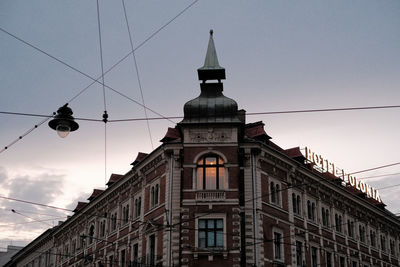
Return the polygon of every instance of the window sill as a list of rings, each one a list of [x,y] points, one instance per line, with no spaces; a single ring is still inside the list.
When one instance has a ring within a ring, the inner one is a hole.
[[[228,256],[228,251],[224,248],[226,247],[223,247],[219,248],[195,248],[194,254],[194,258],[197,259],[199,255],[208,255],[210,261],[210,255],[211,257],[214,255],[223,255],[223,256],[225,260]]]

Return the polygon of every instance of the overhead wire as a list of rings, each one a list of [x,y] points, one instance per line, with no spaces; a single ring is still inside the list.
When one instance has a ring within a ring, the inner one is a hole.
[[[37,219],[31,217],[23,214],[14,210],[15,209],[11,209],[11,213],[12,212],[19,215],[27,218],[34,221],[37,221]],[[53,226],[52,225],[44,221],[41,221],[41,223],[43,223],[49,226]]]
[[[13,201],[20,202],[28,204],[40,206],[48,208],[56,209],[65,211],[72,212],[73,210],[68,209],[54,206],[40,203],[32,201],[24,200],[9,197],[1,196],[0,194],[0,198],[3,199]]]
[[[121,63],[132,54],[132,53],[140,48],[165,28],[189,9],[200,0],[195,0],[178,13],[177,15],[173,17],[151,34],[144,40],[132,51],[127,54],[116,62],[106,71],[102,75],[95,79],[89,78],[93,80],[89,85],[84,88],[67,102],[72,102],[95,83],[98,83],[102,76],[104,76]],[[32,48],[46,55],[60,63],[78,72],[85,76],[85,74],[71,65],[55,57],[41,49],[25,41],[17,36],[13,34],[1,27],[0,26],[0,31],[18,40]],[[137,104],[141,104],[133,99],[113,89],[109,88],[110,89],[131,101]],[[25,135],[20,135],[23,137],[41,125],[49,119],[48,119],[35,125],[33,128],[29,129]],[[17,142],[23,138],[18,138],[12,142],[5,148],[1,149],[0,153],[4,152],[8,148],[13,145]],[[162,117],[164,117],[160,114],[156,113],[152,110],[146,107],[143,107]],[[169,120],[173,123],[175,122]]]
[[[130,28],[126,10],[125,1],[121,0],[122,2],[123,9],[128,33],[133,58],[134,66],[134,67],[136,71],[136,75],[139,88],[142,102],[143,106],[145,106],[145,102],[143,92],[141,81],[139,73],[139,69],[138,66],[134,49],[133,40]],[[152,138],[151,130],[150,127],[146,108],[144,108],[144,112],[148,131],[152,150],[154,149]]]

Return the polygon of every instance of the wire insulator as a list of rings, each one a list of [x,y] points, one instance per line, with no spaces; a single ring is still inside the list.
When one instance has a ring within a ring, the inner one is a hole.
[[[103,122],[106,123],[108,122],[108,116],[107,111],[104,111],[103,118]]]

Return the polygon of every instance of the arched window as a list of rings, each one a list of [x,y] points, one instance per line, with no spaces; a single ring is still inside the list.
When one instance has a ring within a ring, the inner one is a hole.
[[[226,181],[226,170],[224,166],[224,162],[220,156],[214,155],[208,155],[198,160],[197,165],[197,189],[202,190],[216,190],[225,189]]]
[[[278,184],[276,184],[276,188],[275,192],[276,196],[276,204],[279,205],[280,205],[280,196],[281,192],[280,185]]]
[[[312,211],[311,209],[312,215],[312,220],[315,221],[315,203],[312,203]]]

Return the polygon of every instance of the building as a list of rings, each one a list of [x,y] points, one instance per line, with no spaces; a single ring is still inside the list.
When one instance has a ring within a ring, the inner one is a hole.
[[[184,104],[184,119],[173,128],[169,128],[160,146],[149,154],[139,153],[129,172],[123,175],[112,174],[105,190],[95,189],[86,203],[80,202],[69,219],[51,231],[55,260],[54,264],[40,265],[19,261],[17,257],[9,266],[169,266],[301,266],[379,267],[400,266],[400,220],[387,210],[374,190],[343,172],[338,176],[339,170],[331,163],[307,149],[304,155],[299,148],[284,149],[273,143],[265,131],[263,122],[246,123],[245,110],[239,110],[235,101],[223,95],[223,84],[221,80],[225,79],[225,69],[219,65],[211,32],[204,66],[198,69],[201,91],[200,96]],[[25,250],[26,259],[31,254],[29,250]]]

